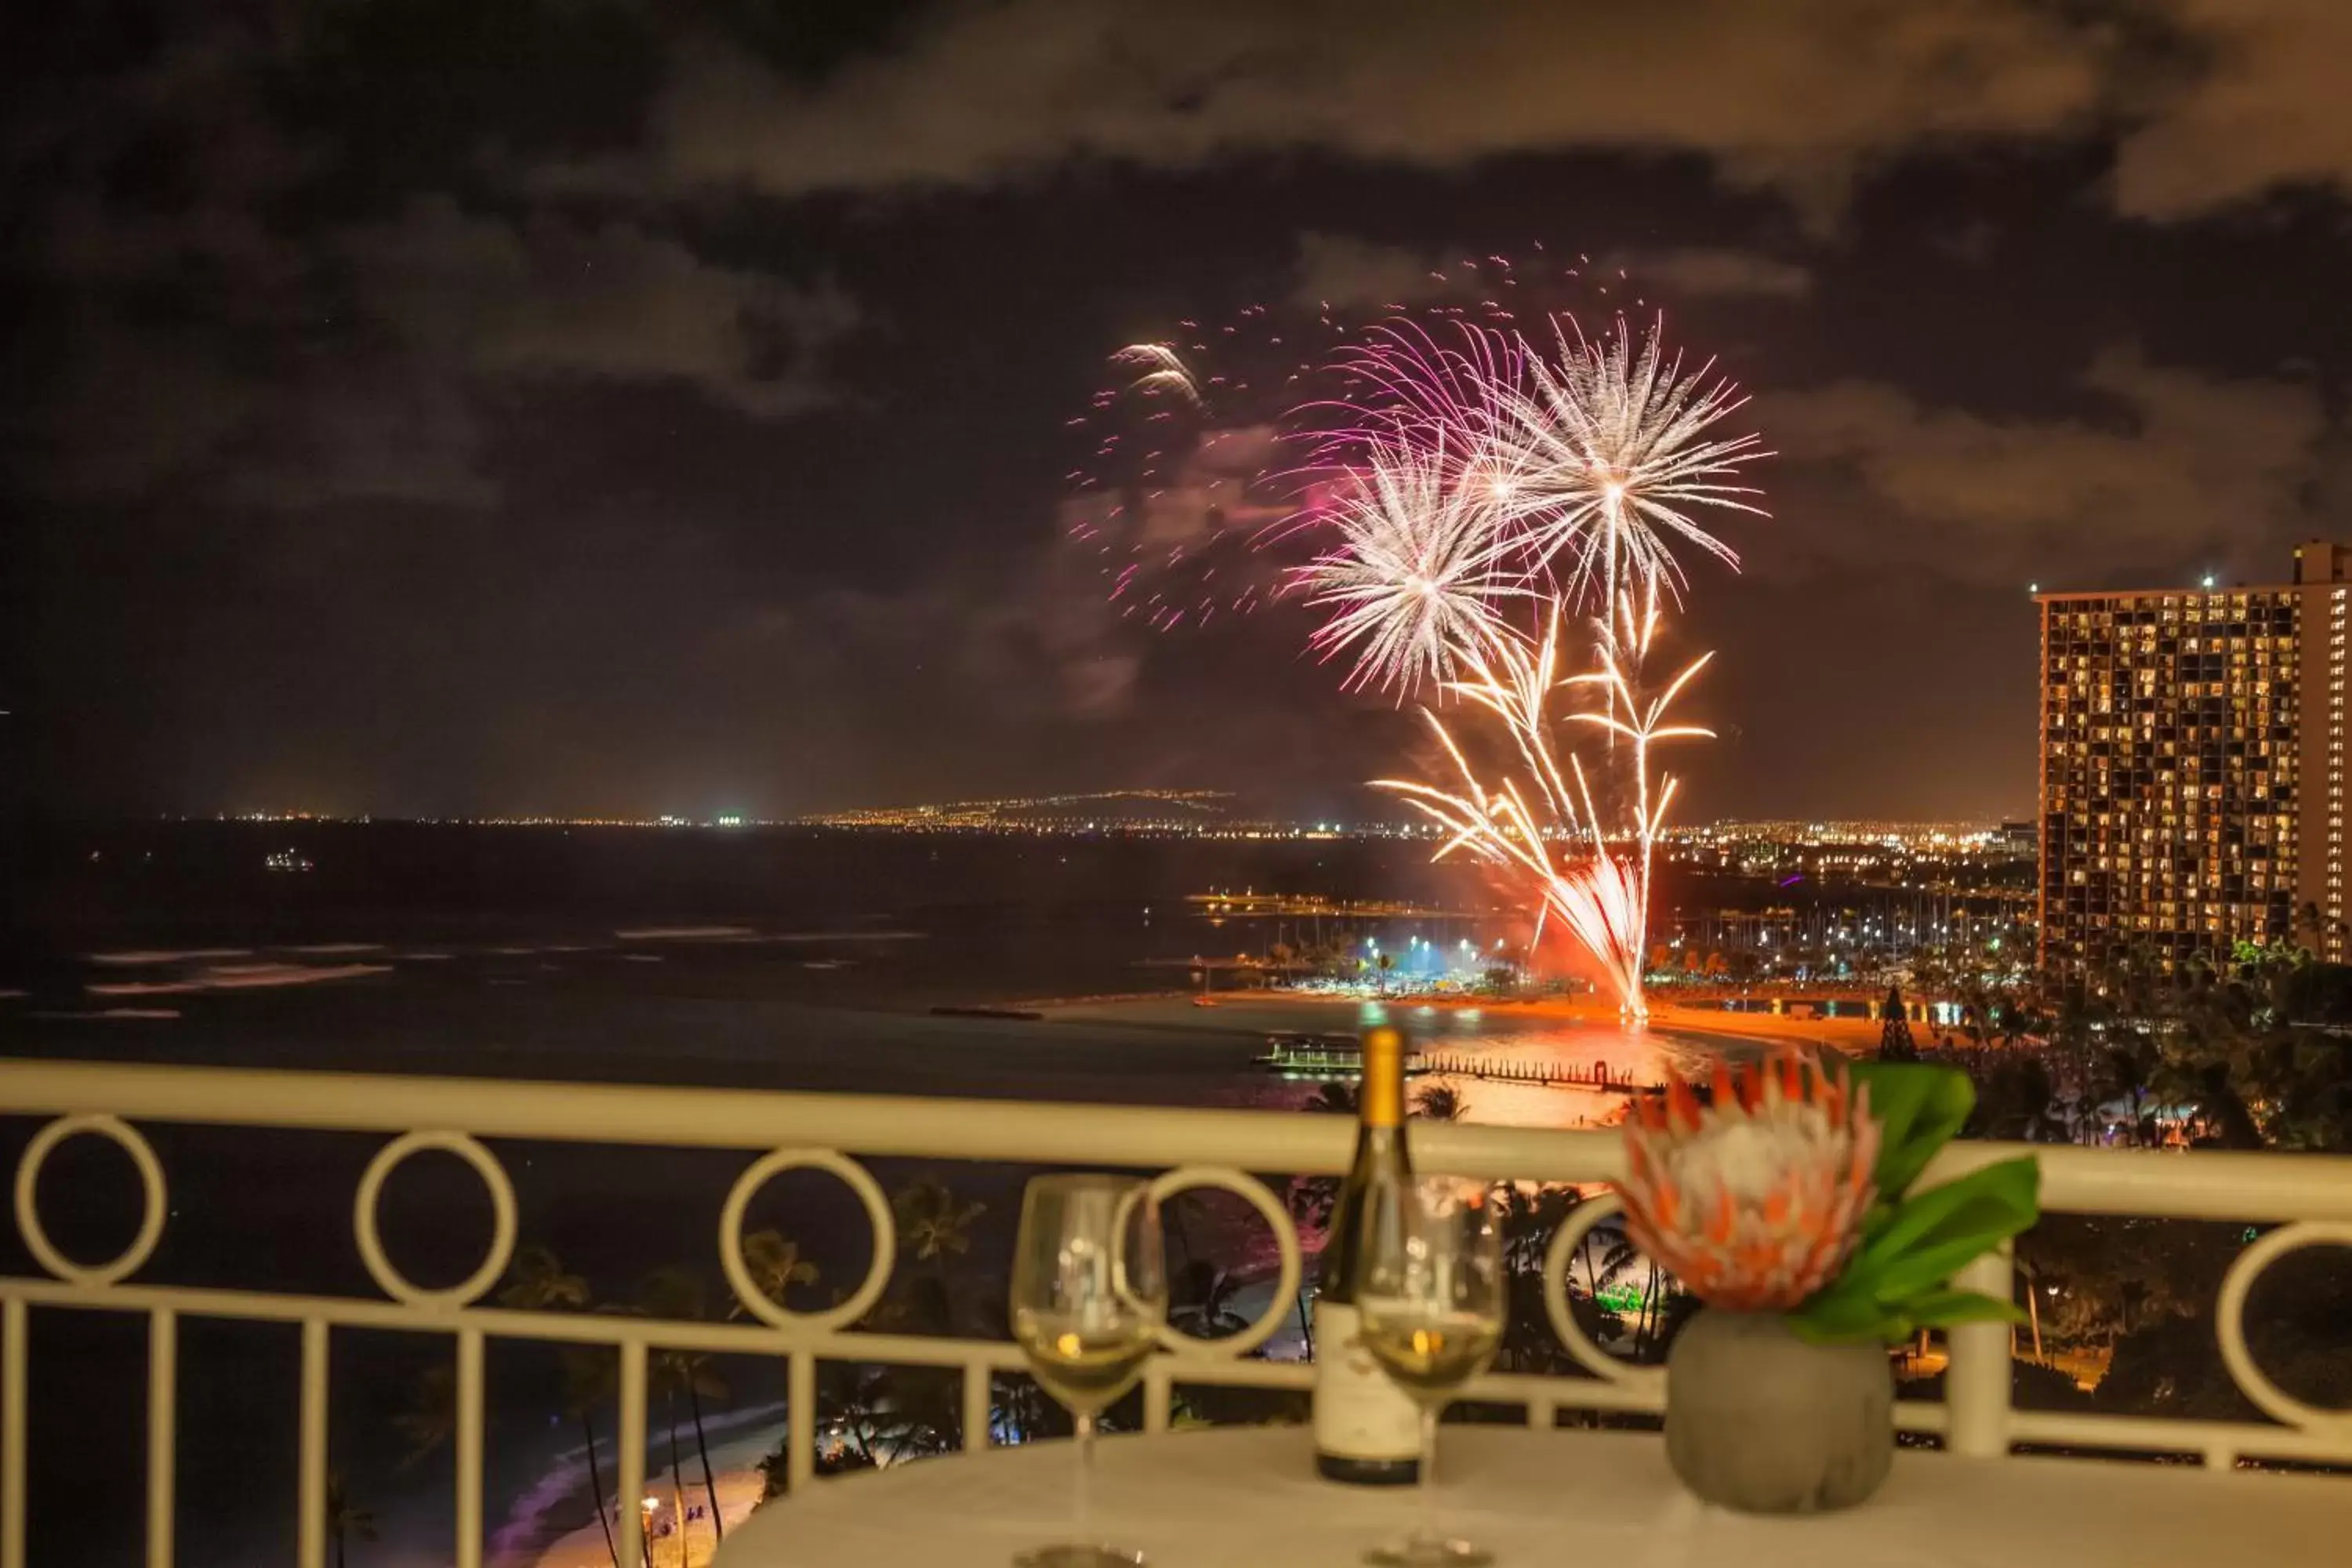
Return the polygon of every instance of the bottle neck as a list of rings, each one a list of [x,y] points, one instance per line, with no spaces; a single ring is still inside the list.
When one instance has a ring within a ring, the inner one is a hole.
[[[1394,1029],[1380,1028],[1367,1032],[1362,1040],[1363,1076],[1360,1097],[1360,1121],[1365,1130],[1395,1130],[1403,1121],[1402,1089],[1402,1039]]]

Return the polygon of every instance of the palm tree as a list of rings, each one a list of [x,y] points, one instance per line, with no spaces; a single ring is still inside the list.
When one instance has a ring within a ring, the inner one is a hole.
[[[923,1331],[950,1334],[959,1331],[959,1307],[950,1261],[970,1254],[972,1225],[985,1210],[984,1203],[961,1201],[945,1184],[928,1176],[916,1179],[892,1194],[892,1209],[900,1246],[914,1260],[930,1267],[910,1274],[906,1282],[908,1293],[901,1304],[917,1317]]]
[[[586,1308],[591,1295],[585,1279],[564,1270],[559,1255],[543,1244],[530,1244],[520,1250],[509,1283],[498,1296],[502,1304],[520,1310],[544,1310],[552,1308]]]
[[[1972,974],[1964,979],[1958,986],[1957,998],[1961,1015],[1962,1026],[1979,1050],[1988,1049],[1998,1029],[2002,1003],[2000,995]]]
[[[1413,1099],[1412,1114],[1426,1120],[1453,1122],[1462,1120],[1466,1113],[1467,1104],[1459,1089],[1450,1084],[1432,1083],[1420,1087]]]
[[[583,1434],[592,1495],[614,1568],[619,1568],[617,1548],[606,1507],[593,1426],[593,1412],[606,1403],[617,1380],[614,1359],[601,1351],[576,1346],[562,1352],[565,1414],[578,1419]],[[566,1271],[553,1248],[535,1243],[520,1251],[509,1282],[498,1297],[501,1304],[519,1310],[542,1310],[560,1308],[586,1309],[592,1302],[585,1279]]]
[[[1394,966],[1393,955],[1386,952],[1381,952],[1376,958],[1376,967],[1379,973],[1379,991],[1381,995],[1387,994],[1389,976]]]
[[[371,1511],[356,1506],[349,1495],[341,1473],[331,1470],[327,1479],[325,1507],[325,1521],[334,1539],[336,1568],[346,1568],[347,1538],[373,1542],[378,1539],[374,1517]]]
[[[793,1287],[814,1284],[819,1279],[818,1266],[801,1258],[798,1243],[786,1239],[778,1230],[765,1229],[742,1238],[742,1259],[760,1293],[779,1306],[785,1306],[787,1293]],[[730,1320],[746,1316],[749,1309],[739,1301],[730,1310]]]
[[[1359,1113],[1359,1098],[1356,1085],[1346,1081],[1331,1081],[1319,1084],[1316,1094],[1307,1102],[1307,1110],[1354,1117]]]
[[[394,1426],[408,1440],[408,1449],[398,1468],[404,1469],[415,1464],[453,1437],[457,1423],[456,1375],[454,1366],[445,1363],[430,1367],[415,1389],[409,1405],[393,1416]]]
[[[961,1204],[949,1187],[935,1179],[924,1176],[908,1184],[893,1195],[892,1207],[902,1247],[913,1251],[918,1260],[938,1260],[949,1254],[969,1254],[971,1224],[986,1210],[983,1203]]]
[[[1552,1236],[1580,1201],[1573,1189],[1566,1186],[1528,1186],[1515,1184],[1504,1190],[1498,1217],[1509,1300],[1499,1363],[1507,1372],[1542,1373],[1566,1369],[1567,1355],[1550,1331],[1543,1301],[1543,1263]],[[1588,1332],[1596,1325],[1587,1321]]]
[[[683,1562],[686,1519],[676,1405],[681,1393],[688,1402],[715,1540],[723,1540],[723,1527],[708,1447],[701,1398],[726,1399],[727,1391],[706,1353],[676,1350],[655,1351],[648,1369],[664,1391],[667,1411],[674,1491]],[[701,1279],[688,1270],[673,1266],[656,1270],[642,1286],[637,1305],[646,1316],[677,1321],[699,1321],[705,1316],[706,1300]]]
[[[593,1413],[612,1400],[617,1385],[616,1358],[604,1350],[585,1346],[567,1348],[562,1353],[565,1414],[579,1420],[583,1437],[593,1498],[614,1567],[620,1568],[612,1517],[608,1516],[594,1430]]]

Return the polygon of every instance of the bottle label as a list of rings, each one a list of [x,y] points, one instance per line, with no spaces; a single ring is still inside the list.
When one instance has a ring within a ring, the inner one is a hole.
[[[1341,1458],[1370,1461],[1414,1460],[1419,1455],[1419,1408],[1391,1379],[1360,1342],[1360,1316],[1355,1305],[1318,1299],[1313,1308],[1317,1366],[1312,1405],[1313,1434],[1318,1451]]]

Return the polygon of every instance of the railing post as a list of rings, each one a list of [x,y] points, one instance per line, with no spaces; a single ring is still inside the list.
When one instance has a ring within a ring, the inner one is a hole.
[[[1163,1433],[1168,1429],[1171,1415],[1173,1370],[1169,1357],[1154,1356],[1147,1364],[1143,1381],[1145,1427],[1146,1433]]]
[[[616,1500],[614,1527],[620,1537],[621,1568],[639,1568],[648,1555],[641,1502],[645,1494],[647,1413],[647,1345],[643,1340],[625,1340],[619,1348],[619,1400],[617,1470],[619,1495]]]
[[[0,1306],[0,1568],[24,1568],[26,1543],[26,1500],[28,1313],[26,1302],[12,1297]]]
[[[1947,1331],[1948,1363],[1946,1374],[1947,1451],[1969,1458],[2000,1458],[2008,1454],[2011,1367],[2011,1327],[1997,1321],[1961,1325]],[[2011,1245],[2006,1244],[1966,1266],[1954,1279],[1955,1288],[1983,1293],[2003,1302],[2012,1300],[2013,1278]]]
[[[962,1390],[962,1452],[985,1452],[992,1445],[991,1421],[992,1403],[992,1378],[990,1367],[983,1363],[968,1363],[961,1370]]]
[[[483,1506],[484,1340],[479,1329],[464,1329],[457,1331],[456,1373],[457,1409],[455,1437],[457,1530],[457,1560],[459,1568],[480,1568],[484,1533]]]
[[[789,1352],[787,1365],[787,1481],[789,1493],[797,1497],[814,1478],[815,1449],[815,1359],[812,1352],[803,1349]]]
[[[147,1568],[173,1568],[175,1518],[174,1487],[177,1357],[176,1315],[170,1309],[157,1308],[150,1319],[147,1482]]]
[[[298,1560],[300,1568],[325,1568],[328,1474],[328,1355],[330,1325],[323,1318],[306,1318],[302,1323],[299,1435]]]

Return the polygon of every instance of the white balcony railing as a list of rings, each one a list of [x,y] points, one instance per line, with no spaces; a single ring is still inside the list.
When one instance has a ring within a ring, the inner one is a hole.
[[[1307,1388],[1306,1364],[1242,1359],[1269,1336],[1295,1295],[1301,1258],[1296,1232],[1279,1197],[1250,1173],[1331,1174],[1345,1169],[1353,1131],[1342,1118],[1277,1113],[22,1061],[0,1063],[0,1112],[45,1118],[15,1173],[15,1215],[24,1242],[51,1278],[0,1277],[0,1568],[25,1566],[28,1309],[41,1307],[145,1314],[149,1334],[146,1506],[149,1568],[173,1562],[177,1324],[184,1316],[300,1324],[298,1536],[299,1568],[324,1568],[326,1558],[328,1347],[337,1328],[446,1331],[456,1349],[456,1563],[478,1568],[483,1549],[483,1346],[491,1338],[610,1346],[619,1357],[619,1498],[645,1491],[648,1353],[655,1348],[780,1356],[786,1362],[789,1480],[802,1485],[815,1468],[815,1370],[823,1361],[960,1368],[965,1441],[988,1441],[992,1374],[1023,1368],[1011,1342],[858,1332],[849,1327],[882,1296],[898,1250],[890,1205],[856,1155],[1167,1170],[1163,1188],[1219,1185],[1252,1202],[1274,1229],[1283,1270],[1266,1315],[1240,1335],[1157,1357],[1143,1383],[1146,1425],[1164,1428],[1177,1386]],[[2315,1244],[2352,1246],[2352,1158],[2040,1147],[2045,1210],[2275,1224],[2227,1270],[2216,1310],[2220,1350],[2237,1387],[2277,1425],[2149,1419],[2011,1408],[2009,1330],[1994,1324],[1953,1331],[1944,1403],[1902,1402],[1897,1421],[1964,1456],[1997,1458],[2018,1443],[2196,1455],[2221,1468],[2247,1458],[2352,1464],[2352,1413],[2315,1408],[2279,1390],[2248,1355],[2242,1321],[2249,1287],[2282,1254]],[[478,1304],[506,1273],[520,1223],[512,1185],[483,1139],[756,1151],[719,1208],[716,1259],[755,1324],[521,1310]],[[134,1279],[159,1240],[170,1205],[166,1173],[135,1124],[144,1121],[390,1133],[352,1194],[355,1241],[382,1299],[143,1285]],[[795,1313],[763,1296],[746,1275],[739,1234],[747,1204],[768,1179],[793,1167],[824,1169],[849,1185],[875,1229],[874,1264],[857,1289],[826,1311]],[[448,1150],[477,1169],[493,1204],[494,1239],[474,1275],[446,1291],[417,1289],[389,1261],[377,1236],[375,1200],[390,1170],[422,1149]],[[1549,1244],[1544,1288],[1554,1331],[1591,1377],[1490,1374],[1467,1390],[1471,1398],[1522,1407],[1531,1426],[1550,1426],[1559,1411],[1655,1412],[1663,1407],[1663,1373],[1613,1359],[1579,1331],[1567,1310],[1565,1270],[1580,1235],[1614,1208],[1604,1199],[1580,1205]],[[102,1265],[78,1264],[51,1245],[42,1221],[42,1164],[59,1142],[83,1133],[113,1141],[131,1158],[144,1186],[144,1217],[128,1249]],[[1619,1172],[1620,1146],[1613,1134],[1415,1123],[1415,1163],[1430,1171],[1549,1183],[1606,1183]],[[2020,1145],[1967,1144],[1946,1152],[1929,1182],[2020,1152]],[[2006,1297],[2010,1263],[1995,1257],[1974,1266],[1966,1283]],[[620,1531],[624,1563],[639,1563],[638,1532]]]

